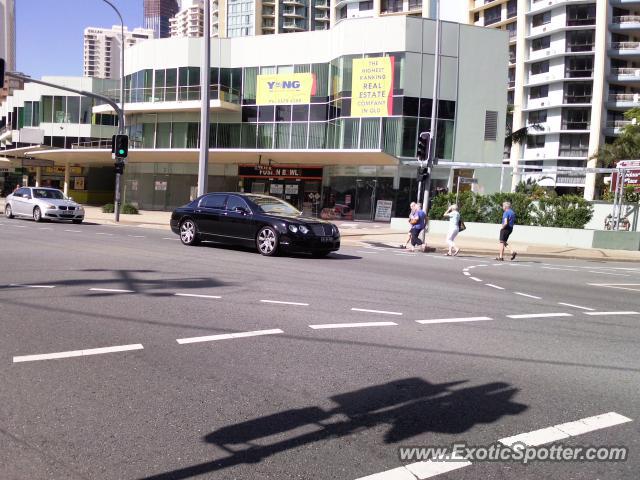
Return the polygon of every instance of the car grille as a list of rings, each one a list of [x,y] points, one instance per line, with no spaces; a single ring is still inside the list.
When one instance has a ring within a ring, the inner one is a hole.
[[[329,236],[333,234],[332,227],[331,225],[319,224],[312,224],[311,227],[312,232],[317,236]]]
[[[58,208],[61,210],[71,210],[71,211],[75,210],[75,207],[73,206],[68,206],[70,207],[64,206],[59,206]]]

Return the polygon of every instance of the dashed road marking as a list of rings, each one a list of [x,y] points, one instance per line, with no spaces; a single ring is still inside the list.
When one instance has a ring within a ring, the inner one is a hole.
[[[568,268],[555,267],[551,267],[545,266],[546,267],[542,267],[542,269],[554,270],[567,271],[575,272],[579,272],[579,270]]]
[[[540,300],[541,298],[541,297],[524,293],[520,292],[513,292],[517,295],[529,298]]]
[[[502,444],[511,447],[515,444],[522,443],[528,446],[538,446],[601,429],[625,423],[632,421],[632,419],[614,412],[611,412],[600,415],[586,418],[576,421],[557,425],[497,440]]]
[[[562,317],[571,317],[573,314],[565,313],[541,313],[537,314],[523,314],[507,315],[508,318],[517,319],[539,318]]]
[[[222,296],[209,295],[199,294],[179,293],[175,293],[174,296],[185,297],[203,298],[212,299],[220,299],[221,297]]]
[[[269,300],[261,300],[259,301],[263,303],[276,304],[290,305],[299,306],[309,306],[309,304],[308,303],[294,302],[285,301]]]
[[[282,329],[268,329],[270,330],[265,330],[242,332],[228,334],[224,334],[205,336],[176,339],[178,344],[185,344],[215,341],[250,337],[279,334],[284,333]]]
[[[575,308],[588,311],[594,311],[595,309],[587,307],[577,305],[568,303],[560,302],[557,303],[560,305],[561,305]]]
[[[323,324],[309,325],[310,328],[315,329],[328,329],[351,328],[370,327],[393,326],[397,326],[398,324],[394,322],[362,322],[358,323],[347,323],[327,324]]]
[[[353,311],[368,313],[375,313],[380,314],[395,315],[400,316],[404,314],[400,312],[376,310],[369,309],[355,308],[351,308],[352,312]]]
[[[640,312],[632,311],[592,311],[588,312],[583,312],[587,315],[594,316],[605,316],[626,315],[638,315],[639,313]]]
[[[146,238],[145,236],[141,235],[127,235],[128,237],[137,238]]]
[[[495,285],[490,283],[485,283],[486,286],[496,289],[501,290],[505,290],[505,288],[500,286]]]
[[[601,275],[619,276],[623,276],[628,277],[631,275],[619,273],[604,272],[602,271],[596,271],[590,270],[589,273],[593,273]]]
[[[14,356],[13,361],[14,363],[44,360],[94,355],[128,351],[144,349],[142,344],[129,344],[131,345],[126,345],[107,347],[89,349],[70,351],[42,354],[19,356]]]
[[[477,282],[481,282],[483,281],[479,278],[472,276],[468,278],[470,278],[470,279],[475,281]]]
[[[44,227],[39,227],[40,230],[53,230],[52,228]]]
[[[98,288],[90,288],[89,291],[101,292],[116,293],[134,293],[134,291],[133,290],[121,289]]]
[[[420,320],[416,320],[417,323],[424,324],[452,323],[464,322],[485,321],[494,320],[490,317],[468,317],[464,318],[454,318],[442,319]]]
[[[46,289],[51,289],[56,287],[53,285],[40,285],[20,284],[11,284],[8,286],[13,287],[27,288]]]
[[[471,273],[469,272],[464,272],[462,273],[466,276],[471,276]]]
[[[606,288],[610,288],[623,290],[634,291],[640,291],[640,283],[634,283],[616,284],[588,283],[589,286],[597,286]],[[637,287],[635,288],[628,288],[630,287]]]
[[[94,233],[97,235],[111,236],[115,235],[111,233],[98,232]]]
[[[82,231],[78,230],[65,229],[64,231],[66,232],[75,233],[82,233]]]

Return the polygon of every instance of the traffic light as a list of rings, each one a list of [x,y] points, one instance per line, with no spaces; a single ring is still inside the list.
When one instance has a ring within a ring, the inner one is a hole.
[[[114,172],[117,174],[122,174],[124,173],[125,163],[121,161],[117,161],[114,165]]]
[[[116,158],[127,158],[128,154],[128,135],[115,135],[113,138],[112,149],[112,153],[114,153]]]
[[[420,161],[426,160],[429,152],[430,144],[430,140],[431,136],[429,132],[421,132],[418,139],[417,150],[417,156]]]
[[[0,58],[0,88],[2,88],[4,84],[5,63],[5,60],[2,58]]]
[[[418,169],[417,176],[418,180],[424,181],[428,178],[429,174],[429,171],[427,167],[418,167]]]

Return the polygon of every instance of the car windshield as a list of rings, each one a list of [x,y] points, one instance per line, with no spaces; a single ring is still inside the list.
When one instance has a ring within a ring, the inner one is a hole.
[[[51,199],[64,200],[64,195],[61,191],[53,189],[33,189],[33,194],[34,198]]]
[[[273,214],[294,215],[299,215],[302,213],[288,203],[275,197],[252,195],[248,197],[252,202],[256,204],[263,213]]]

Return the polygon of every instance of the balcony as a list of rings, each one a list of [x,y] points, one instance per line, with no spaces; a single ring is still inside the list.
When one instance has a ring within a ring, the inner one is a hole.
[[[607,121],[605,125],[605,135],[619,135],[622,131],[623,128],[627,126],[632,124],[632,121],[628,120],[616,120],[612,121]]]
[[[610,108],[614,108],[622,110],[625,110],[636,107],[640,107],[640,94],[610,94],[608,97],[608,101],[607,106]]]
[[[283,5],[302,6],[304,6],[304,3],[298,0],[283,0]]]
[[[318,15],[314,17],[316,21],[324,22],[328,22],[330,21],[330,17],[327,15]]]
[[[331,8],[328,2],[319,2],[315,4],[314,7],[318,9],[328,10]]]
[[[298,23],[294,22],[286,22],[285,20],[283,27],[285,30],[290,31],[303,31],[305,30],[304,26]]]
[[[292,9],[288,8],[283,10],[283,16],[286,18],[304,18],[304,14],[302,11],[298,11],[294,8]]]
[[[612,42],[609,54],[613,56],[624,57],[632,57],[640,55],[640,42]]]
[[[265,17],[271,18],[275,18],[275,11],[272,9],[263,9],[262,16]]]
[[[613,82],[620,83],[635,83],[640,82],[640,68],[613,68],[609,76],[609,80]]]
[[[610,26],[610,30],[613,31],[619,32],[636,30],[640,29],[640,16],[636,15],[626,15],[624,16],[619,16],[613,17]]]
[[[567,105],[580,104],[590,104],[592,100],[592,95],[565,95],[564,98],[563,104]]]

